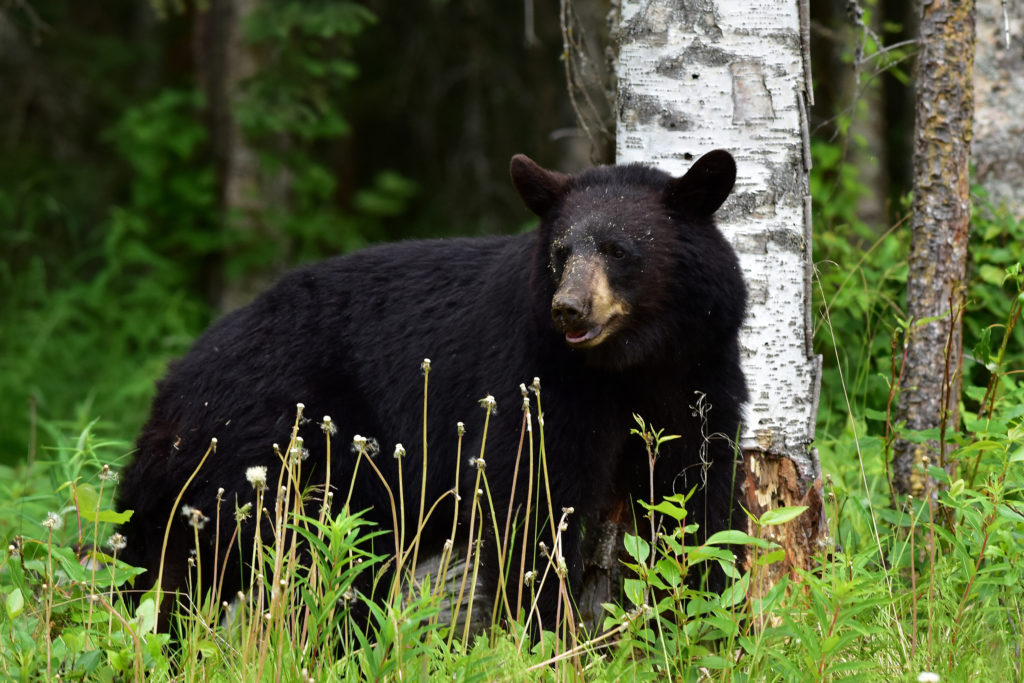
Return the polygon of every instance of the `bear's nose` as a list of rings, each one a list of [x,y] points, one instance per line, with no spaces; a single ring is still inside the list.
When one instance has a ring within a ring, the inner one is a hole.
[[[585,321],[587,316],[586,305],[584,301],[578,297],[567,295],[556,295],[552,302],[552,316],[555,321],[563,330],[570,329],[579,329],[580,325]]]

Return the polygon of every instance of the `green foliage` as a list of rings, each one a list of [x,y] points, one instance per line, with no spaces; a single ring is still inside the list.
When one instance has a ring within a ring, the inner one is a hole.
[[[122,434],[132,434],[143,419],[153,384],[168,358],[183,353],[192,337],[209,321],[210,314],[202,298],[203,261],[220,245],[214,225],[216,202],[211,169],[195,170],[205,132],[195,121],[201,102],[195,95],[169,91],[130,109],[105,135],[135,171],[130,198],[124,205],[113,208],[98,230],[82,232],[72,253],[51,250],[52,236],[35,228],[31,212],[18,213],[13,232],[1,233],[6,248],[27,254],[25,260],[9,264],[0,273],[7,294],[0,316],[0,419],[12,428],[0,436],[0,462],[10,462],[26,454],[31,411],[37,411],[45,427],[54,416],[73,416],[80,405],[84,412],[101,415]],[[37,448],[53,445],[53,435],[45,431]],[[32,202],[44,200],[29,193],[18,201]],[[84,427],[84,417],[77,418],[77,429]]]
[[[288,251],[287,261],[306,261],[326,254],[349,251],[385,237],[381,219],[399,215],[416,192],[416,184],[389,170],[379,171],[370,187],[352,193],[349,212],[337,203],[339,188],[336,154],[339,140],[351,134],[351,126],[343,115],[352,96],[351,87],[360,70],[351,57],[354,39],[376,20],[373,14],[357,3],[320,0],[313,2],[261,3],[246,20],[245,39],[259,68],[244,84],[234,112],[247,142],[259,156],[261,186],[282,188],[276,202],[265,202],[257,219],[265,229],[230,231],[232,256],[227,273],[229,279],[279,262],[282,243]]]

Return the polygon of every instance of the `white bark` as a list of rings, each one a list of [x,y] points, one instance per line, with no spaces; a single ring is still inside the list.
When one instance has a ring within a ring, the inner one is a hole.
[[[740,3],[723,0],[622,0],[618,76],[617,162],[648,161],[678,176],[703,154],[718,147],[730,151],[737,160],[738,176],[734,193],[717,214],[718,224],[738,251],[748,286],[748,314],[742,337],[743,361],[751,396],[742,437],[742,449],[789,456],[804,482],[821,479],[815,451],[809,448],[813,438],[821,361],[812,354],[810,331],[810,205],[807,173],[810,161],[807,147],[806,112],[809,77],[803,49],[801,11],[799,0],[758,0]]]
[[[995,0],[978,0],[976,21],[977,39],[974,78],[975,96],[974,137],[972,159],[976,167],[976,180],[985,187],[995,207],[1005,205],[1017,220],[1024,218],[1024,91],[1024,3]]]

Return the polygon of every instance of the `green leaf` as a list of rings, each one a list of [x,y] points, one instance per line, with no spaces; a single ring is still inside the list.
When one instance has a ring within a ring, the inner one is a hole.
[[[14,618],[18,617],[22,613],[24,606],[24,596],[19,588],[15,588],[12,592],[7,595],[6,602],[6,607],[9,617]]]
[[[992,347],[991,343],[992,329],[986,326],[981,332],[978,343],[974,346],[973,353],[974,359],[978,362],[984,365],[989,362],[991,355]]]
[[[643,563],[650,557],[650,544],[643,539],[637,536],[626,534],[623,542],[626,550],[630,557],[638,562]]]
[[[139,604],[136,610],[136,617],[139,625],[138,632],[145,633],[152,631],[156,623],[156,614],[155,601],[151,594],[147,594],[146,598]]]
[[[642,502],[642,505],[646,508],[666,515],[678,521],[684,519],[686,515],[685,507],[674,503],[667,499],[655,505],[651,505]]]
[[[808,506],[789,506],[766,511],[759,520],[759,525],[763,526],[780,525],[791,521],[808,509]]]
[[[643,605],[644,601],[645,584],[641,581],[636,579],[624,578],[623,589],[627,597],[635,607],[639,607]]]
[[[85,521],[96,523],[103,523],[122,524],[130,519],[132,511],[119,512],[111,509],[101,509],[97,492],[94,487],[89,484],[79,484],[75,489],[79,514]]]

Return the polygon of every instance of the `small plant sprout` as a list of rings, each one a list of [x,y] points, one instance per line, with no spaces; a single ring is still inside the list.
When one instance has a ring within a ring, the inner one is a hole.
[[[267,484],[267,466],[253,466],[246,469],[246,479],[255,490],[260,491],[265,491]]]
[[[252,502],[248,502],[243,505],[239,507],[236,507],[235,513],[235,517],[236,523],[240,523],[248,518],[251,512],[252,508]]]
[[[395,445],[393,457],[396,459],[402,459],[406,455],[406,451],[404,447],[400,442]]]

